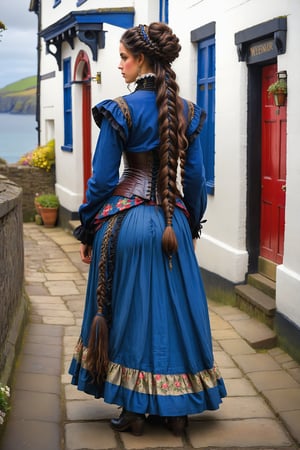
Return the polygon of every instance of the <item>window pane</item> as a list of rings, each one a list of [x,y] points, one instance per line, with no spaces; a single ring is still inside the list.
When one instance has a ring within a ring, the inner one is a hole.
[[[68,58],[63,61],[63,69],[64,91],[64,143],[63,150],[72,151],[72,107],[71,74],[71,60],[72,59]]]
[[[197,83],[198,87],[197,92],[197,103],[207,112],[207,117],[202,131],[200,135],[201,143],[203,150],[208,193],[213,194],[214,190],[214,163],[215,145],[214,141],[215,127],[215,42],[214,37],[198,42],[198,66]]]

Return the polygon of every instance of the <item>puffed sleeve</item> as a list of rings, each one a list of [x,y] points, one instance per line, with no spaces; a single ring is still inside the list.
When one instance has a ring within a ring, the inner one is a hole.
[[[96,123],[101,129],[97,142],[93,159],[93,169],[91,178],[88,181],[86,196],[86,202],[81,205],[79,209],[79,214],[81,225],[74,232],[75,237],[81,241],[88,244],[92,244],[93,236],[94,232],[93,227],[93,222],[96,215],[105,202],[112,194],[114,189],[119,181],[119,170],[121,158],[125,140],[128,132],[125,119],[117,104],[113,101],[106,100],[95,107],[96,109]],[[95,108],[93,114],[95,118]]]
[[[207,195],[205,173],[201,143],[199,134],[206,116],[205,112],[198,106],[193,104],[193,114],[187,130],[187,136],[189,143],[186,154],[186,158],[184,175],[183,194],[183,199],[190,215],[190,223],[192,235],[193,238],[199,237],[199,232],[202,228],[201,223],[207,204]]]
[[[118,103],[114,100],[105,100],[95,106],[92,110],[93,117],[98,127],[101,128],[101,125],[104,118],[108,119],[110,122],[112,127],[117,130],[124,143],[128,138],[128,132],[129,132],[127,123],[126,118]]]

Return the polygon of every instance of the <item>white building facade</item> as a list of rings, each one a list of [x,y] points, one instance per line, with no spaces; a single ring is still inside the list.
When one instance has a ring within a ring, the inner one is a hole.
[[[300,153],[297,147],[300,140],[300,93],[297,88],[299,72],[297,57],[300,38],[300,0],[205,0],[198,2],[191,0],[115,0],[31,0],[30,9],[38,14],[41,47],[39,70],[39,118],[40,138],[42,145],[54,137],[56,145],[56,190],[61,204],[60,219],[63,226],[71,219],[76,219],[78,208],[84,199],[85,186],[91,171],[91,160],[99,130],[91,119],[91,107],[105,98],[113,98],[129,92],[117,68],[119,61],[119,39],[125,29],[134,25],[162,20],[167,21],[179,38],[182,46],[181,57],[174,64],[182,94],[206,109],[208,114],[202,137],[207,174],[208,202],[205,227],[196,250],[209,296],[230,301],[235,297],[235,286],[248,282],[248,275],[258,273],[269,280],[274,288],[275,319],[273,325],[283,346],[300,360],[300,354],[296,344],[300,336]],[[283,106],[276,106],[273,97],[268,95],[266,88],[279,77],[287,81],[288,93]]]

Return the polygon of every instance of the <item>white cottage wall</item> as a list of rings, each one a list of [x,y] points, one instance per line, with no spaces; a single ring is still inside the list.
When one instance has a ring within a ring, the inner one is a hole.
[[[182,92],[193,100],[196,100],[196,80],[197,66],[195,45],[190,43],[190,31],[212,22],[216,22],[216,104],[215,127],[215,194],[209,197],[204,232],[196,250],[200,266],[234,283],[243,282],[247,273],[248,261],[246,246],[246,199],[247,103],[247,64],[238,61],[234,40],[234,34],[239,31],[280,16],[287,16],[288,26],[286,54],[278,56],[278,70],[287,70],[288,76],[287,133],[287,176],[285,236],[283,265],[277,266],[276,299],[277,310],[300,327],[300,241],[299,237],[300,209],[299,183],[300,175],[299,131],[300,115],[299,109],[300,95],[298,87],[299,81],[299,64],[297,59],[299,40],[300,4],[298,0],[274,0],[270,3],[266,0],[254,0],[246,2],[235,0],[214,0],[198,2],[174,0],[170,4],[170,24],[180,37],[183,49],[181,58],[176,65],[178,78],[181,82]]]
[[[245,244],[246,234],[246,184],[247,102],[247,68],[245,63],[238,62],[234,38],[234,33],[278,16],[286,15],[299,8],[299,1],[273,1],[270,12],[270,2],[255,0],[244,3],[234,0],[221,0],[185,3],[175,0],[170,5],[170,24],[179,35],[183,47],[181,59],[176,66],[179,79],[190,85],[189,89],[185,88],[181,90],[195,100],[196,92],[195,76],[196,72],[195,53],[191,52],[190,31],[211,22],[216,22],[216,104],[215,127],[215,194],[209,198],[206,216],[207,220],[197,253],[201,266],[235,283],[243,281],[247,272],[248,260]],[[191,71],[187,73],[186,55],[191,58]],[[293,27],[291,22],[288,34],[294,29],[298,34],[297,27]],[[279,67],[281,58],[288,59],[287,55],[278,56]],[[190,25],[182,29],[182,23]]]
[[[285,229],[284,256],[283,264],[277,267],[276,300],[277,310],[295,323],[300,327],[300,237],[300,186],[299,182],[300,178],[300,154],[299,150],[300,132],[299,128],[300,120],[300,111],[299,106],[300,102],[299,79],[300,74],[298,58],[295,56],[299,54],[299,34],[300,12],[300,3],[297,1],[289,2],[288,19],[287,50],[286,54],[279,57],[278,62],[279,70],[287,70],[288,76],[287,132],[287,168]]]
[[[228,2],[204,2],[197,4],[190,2],[187,8],[181,1],[171,2],[170,19],[170,24],[179,35],[182,46],[182,52],[181,57],[176,66],[179,81],[183,87],[181,93],[196,101],[197,45],[190,42],[190,31],[214,21],[216,22],[216,105],[215,128],[215,196],[209,196],[209,200],[206,215],[207,222],[203,232],[201,242],[198,246],[197,253],[201,266],[233,282],[244,280],[248,262],[248,255],[245,249],[246,186],[246,88],[246,69],[238,63],[234,39],[233,27],[229,25],[225,18],[226,10],[229,6]],[[182,30],[181,23],[190,24]],[[191,71],[187,73],[187,67],[191,67]],[[188,90],[185,85],[189,86]]]

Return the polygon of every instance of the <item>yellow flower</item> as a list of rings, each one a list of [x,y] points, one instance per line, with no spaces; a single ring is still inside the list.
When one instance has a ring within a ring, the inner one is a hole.
[[[47,170],[45,171],[50,171],[52,166],[55,162],[55,141],[51,140],[44,146],[39,146],[30,153],[23,156],[20,160],[20,164],[34,166],[32,167],[37,167]]]

